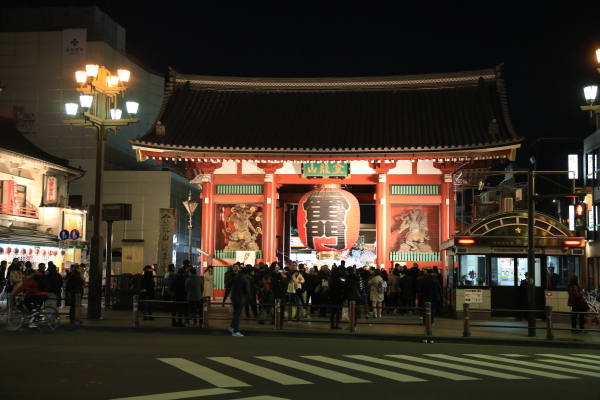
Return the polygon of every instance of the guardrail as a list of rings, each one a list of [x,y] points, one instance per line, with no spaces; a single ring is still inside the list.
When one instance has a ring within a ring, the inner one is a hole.
[[[300,304],[282,304],[280,299],[275,299],[275,303],[263,303],[257,304],[261,307],[273,308],[273,318],[259,318],[258,321],[272,321],[275,330],[282,330],[284,317],[286,309],[289,310],[287,315],[292,316],[292,309],[296,307],[299,314],[302,307]],[[171,319],[175,318],[180,319],[192,320],[203,319],[200,328],[209,328],[209,319],[215,320],[230,320],[230,318],[210,318],[210,305],[232,305],[232,303],[211,302],[209,298],[203,298],[202,315],[197,317],[193,316],[182,316],[182,317],[171,315],[164,316],[150,315],[154,319]],[[136,327],[139,326],[139,303],[158,303],[181,304],[189,305],[189,302],[175,301],[147,300],[140,300],[136,294],[133,298],[133,305],[132,326]],[[356,332],[356,326],[358,323],[356,317],[356,303],[351,301],[346,305],[337,306],[329,305],[322,306],[331,309],[333,308],[340,309],[348,308],[348,326],[347,330],[350,332]],[[425,335],[432,336],[432,327],[431,314],[432,310],[431,303],[425,303],[425,307],[408,307],[404,309],[416,310],[422,310],[424,314]],[[423,325],[412,323],[375,323],[375,325]],[[311,319],[310,323],[330,323],[330,321],[324,320],[320,321]],[[398,309],[398,307],[377,307],[382,310],[390,309]],[[320,308],[322,305],[314,306]],[[372,321],[369,325],[373,325]],[[246,318],[244,320],[250,320]]]
[[[522,310],[500,309],[475,309],[471,310],[468,303],[463,303],[463,337],[471,337],[470,327],[490,327],[489,325],[471,324],[470,321],[470,312],[488,312],[503,311],[529,313],[544,313],[546,318],[546,327],[538,327],[506,325],[494,325],[493,328],[527,329],[541,330],[546,329],[546,340],[554,340],[554,330],[575,330],[582,333],[595,332],[600,332],[599,330],[564,328],[555,328],[553,324],[553,314],[574,315],[598,315],[594,312],[553,312],[552,306],[546,306],[544,310]]]

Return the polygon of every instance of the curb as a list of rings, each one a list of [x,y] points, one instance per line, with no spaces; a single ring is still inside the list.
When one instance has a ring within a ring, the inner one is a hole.
[[[504,339],[480,337],[459,337],[398,334],[394,335],[386,334],[367,334],[343,332],[321,332],[294,330],[289,330],[255,331],[249,330],[244,332],[245,337],[263,337],[327,339],[362,340],[368,340],[402,342],[422,343],[432,344],[437,343],[471,345],[475,344],[482,345],[497,345],[531,347],[566,348],[594,350],[600,350],[600,343],[588,343],[582,340],[574,339],[560,339],[552,341],[541,339]],[[71,325],[59,325],[59,330],[66,331],[91,332],[138,333],[155,334],[176,334],[210,336],[231,336],[228,332],[221,328],[172,328],[101,326],[80,325],[75,327]]]

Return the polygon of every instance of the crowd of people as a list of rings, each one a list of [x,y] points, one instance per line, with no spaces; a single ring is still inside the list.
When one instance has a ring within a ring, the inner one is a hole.
[[[57,308],[61,299],[65,299],[69,308],[69,318],[71,323],[75,323],[75,296],[79,294],[83,295],[85,286],[84,272],[85,264],[75,264],[62,275],[58,272],[56,265],[50,260],[47,265],[40,262],[35,270],[29,261],[24,262],[15,257],[10,265],[5,261],[0,261],[0,300],[6,299],[9,294],[16,296],[20,294],[25,294],[24,303],[28,310],[32,310],[43,305]]]
[[[225,307],[227,299],[231,297],[233,321],[230,330],[235,337],[243,309],[249,318],[251,313],[257,319],[259,324],[275,323],[273,303],[277,300],[281,301],[281,324],[286,320],[300,320],[312,314],[325,318],[329,315],[331,329],[341,329],[340,321],[349,301],[355,301],[356,318],[382,318],[382,314],[401,315],[411,314],[414,307],[423,307],[425,302],[432,303],[432,323],[442,300],[442,278],[436,267],[420,269],[416,262],[411,269],[396,264],[389,274],[385,269],[346,266],[343,261],[339,265],[305,268],[304,264],[292,263],[284,268],[277,262],[268,266],[262,262],[254,266],[237,263],[229,267],[225,275],[225,293],[222,303]],[[242,277],[247,284],[236,283]]]

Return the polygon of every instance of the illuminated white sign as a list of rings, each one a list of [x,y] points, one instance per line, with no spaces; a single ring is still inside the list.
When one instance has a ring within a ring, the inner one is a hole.
[[[569,230],[574,231],[575,231],[575,214],[574,205],[569,205]]]
[[[587,177],[590,178],[592,177],[592,173],[594,172],[594,157],[592,154],[588,154],[587,159]]]
[[[569,155],[568,156],[568,163],[569,179],[578,179],[578,155],[576,154],[571,154]]]
[[[590,207],[590,209],[588,212],[588,229],[591,230],[596,230],[595,224],[594,209],[596,207]]]

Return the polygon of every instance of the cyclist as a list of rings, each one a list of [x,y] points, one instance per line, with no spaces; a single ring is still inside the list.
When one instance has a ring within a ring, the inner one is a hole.
[[[37,278],[36,280],[36,275],[43,276],[41,273],[37,272],[31,268],[26,271],[26,276],[27,278],[20,287],[16,288],[13,292],[13,296],[18,294],[24,292],[26,296],[23,303],[28,311],[31,312],[35,308],[40,308],[44,302],[48,299],[48,293],[40,290],[39,284]]]

